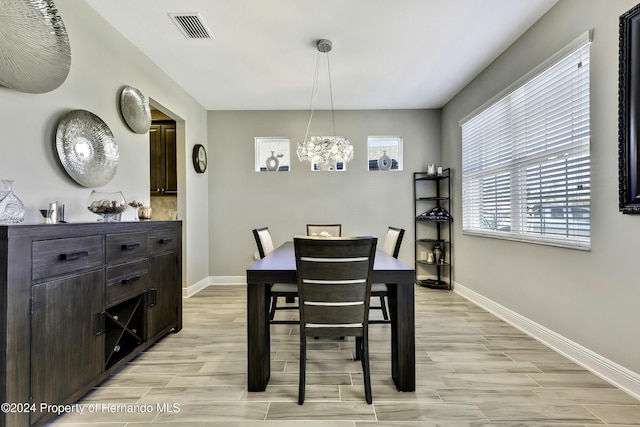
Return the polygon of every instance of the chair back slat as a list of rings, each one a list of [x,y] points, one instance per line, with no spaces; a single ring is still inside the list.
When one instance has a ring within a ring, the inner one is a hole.
[[[357,327],[362,327],[364,316],[364,304],[344,306],[322,306],[304,304],[306,328],[323,327],[339,327],[341,326],[346,327],[350,326]]]
[[[346,302],[344,303],[363,300],[365,298],[366,288],[366,283],[363,283],[358,286],[351,284],[336,284],[317,282],[312,282],[310,283],[302,283],[303,291],[307,297],[306,300],[309,301],[327,303],[339,301]]]

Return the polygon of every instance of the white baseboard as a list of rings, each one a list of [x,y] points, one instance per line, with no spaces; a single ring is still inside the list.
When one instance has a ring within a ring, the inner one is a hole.
[[[246,276],[210,276],[204,279],[203,279],[198,282],[183,289],[183,298],[188,298],[193,296],[204,289],[209,286],[218,285],[246,285]]]
[[[454,291],[465,298],[488,311],[581,366],[635,398],[640,400],[640,375],[610,360],[529,319],[497,303],[454,281]]]
[[[196,294],[210,285],[210,281],[208,276],[207,278],[200,280],[200,281],[185,288],[183,288],[183,292],[182,294],[183,298],[187,298],[191,297]]]
[[[246,276],[210,276],[210,285],[242,285],[246,286],[247,282],[246,281]]]

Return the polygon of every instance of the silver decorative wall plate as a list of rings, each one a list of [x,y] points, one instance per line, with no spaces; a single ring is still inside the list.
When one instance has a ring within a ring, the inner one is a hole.
[[[110,129],[97,115],[85,110],[73,110],[61,118],[56,133],[56,148],[58,156],[63,167],[71,178],[84,187],[100,187],[112,180],[116,173],[119,159],[119,151],[118,146]]]
[[[69,72],[71,61],[71,50],[65,26],[52,0],[0,0],[0,85],[26,93],[43,93],[51,91],[63,84]]]
[[[125,86],[121,92],[120,101],[120,107],[123,118],[133,132],[141,134],[148,132],[152,121],[151,112],[148,100],[138,89],[130,86]]]

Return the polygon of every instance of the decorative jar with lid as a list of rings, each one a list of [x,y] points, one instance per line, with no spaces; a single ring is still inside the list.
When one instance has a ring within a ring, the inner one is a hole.
[[[8,179],[2,179],[0,182],[0,224],[5,224],[20,223],[24,221],[25,209],[24,205],[20,199],[13,193],[12,186],[15,181]]]

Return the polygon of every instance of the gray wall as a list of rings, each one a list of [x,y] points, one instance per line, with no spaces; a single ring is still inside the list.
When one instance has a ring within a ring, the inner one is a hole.
[[[356,151],[345,172],[312,172],[308,163],[300,163],[295,153],[297,143],[304,138],[309,112],[301,111],[209,111],[209,166],[211,250],[211,276],[244,276],[246,268],[251,265],[256,248],[251,229],[262,226],[269,226],[276,246],[297,234],[306,234],[306,223],[321,222],[335,222],[343,224],[343,235],[375,234],[382,240],[389,225],[405,228],[407,232],[399,258],[413,264],[413,219],[412,172],[426,170],[427,162],[440,163],[440,111],[424,110],[403,110],[379,111],[336,111],[336,132],[350,139]],[[404,170],[400,172],[367,172],[366,136],[397,135],[403,137],[404,153]],[[254,138],[260,136],[286,136],[291,138],[291,172],[254,172]],[[326,134],[331,127],[329,112],[321,111],[314,115],[311,132]]]
[[[637,272],[637,250],[640,237],[640,216],[628,216],[618,213],[617,125],[618,17],[636,4],[636,0],[561,0],[558,4],[445,107],[442,112],[443,160],[457,170],[461,170],[460,149],[461,133],[458,121],[588,29],[594,29],[594,38],[591,47],[591,81],[592,229],[591,248],[589,252],[462,235],[460,221],[455,221],[456,282],[508,308],[630,370],[640,373],[640,283]],[[461,211],[461,181],[456,174],[454,208],[459,219]]]
[[[85,208],[91,189],[82,187],[69,178],[58,162],[54,144],[55,131],[61,116],[74,109],[86,109],[99,116],[111,129],[119,146],[120,160],[116,177],[100,190],[121,190],[128,200],[149,200],[149,146],[147,134],[136,134],[130,131],[120,116],[118,99],[121,88],[125,85],[135,86],[179,121],[179,177],[181,212],[187,244],[185,248],[185,285],[208,277],[208,262],[206,250],[208,244],[206,222],[207,202],[194,193],[207,193],[207,179],[196,175],[191,167],[185,169],[185,159],[191,159],[190,151],[195,141],[206,144],[206,111],[99,16],[83,0],[55,0],[69,36],[72,58],[69,76],[59,88],[44,94],[28,94],[0,87],[0,121],[3,133],[0,143],[0,178],[15,179],[14,190],[26,206],[26,222],[43,222],[39,210],[48,206],[49,202],[58,200],[66,205],[66,219],[72,222],[96,221],[97,217]],[[124,219],[133,219],[133,210],[125,211]],[[200,224],[195,232],[190,224]]]

